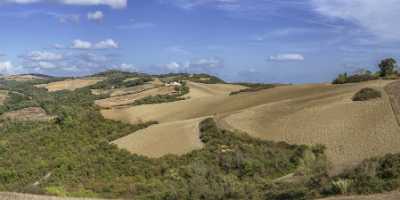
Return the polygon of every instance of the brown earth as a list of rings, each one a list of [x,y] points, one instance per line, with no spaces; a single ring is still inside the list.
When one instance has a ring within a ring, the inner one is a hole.
[[[42,108],[38,107],[29,107],[27,108],[26,108],[14,111],[8,112],[5,113],[0,116],[0,119],[6,119],[20,121],[49,121],[54,119],[56,117],[48,115]]]
[[[199,123],[204,118],[194,119],[154,125],[142,130],[140,130],[129,135],[111,142],[121,148],[125,149],[131,152],[151,157],[160,157],[169,154],[181,155],[194,150],[203,148],[203,144],[199,137]]]
[[[352,167],[363,159],[390,153],[400,152],[400,130],[390,105],[389,98],[385,93],[381,99],[365,102],[354,102],[350,99],[357,91],[365,87],[373,87],[383,91],[383,87],[392,81],[377,80],[363,83],[339,85],[323,84],[312,84],[285,86],[255,92],[229,96],[225,94],[221,95],[197,95],[202,97],[164,104],[146,105],[101,111],[106,118],[135,124],[145,121],[157,121],[161,123],[177,122],[184,120],[200,118],[207,116],[214,116],[222,128],[246,132],[255,137],[268,140],[281,141],[298,144],[323,144],[327,146],[327,155],[333,165],[331,173],[336,173],[345,168]],[[165,132],[171,132],[167,128]]]
[[[331,173],[336,174],[347,168],[353,167],[365,159],[390,153],[400,152],[400,130],[390,105],[390,101],[387,95],[383,91],[384,82],[368,82],[370,83],[354,84],[354,90],[347,92],[346,91],[334,90],[309,96],[302,96],[282,101],[262,105],[227,116],[221,117],[222,124],[224,128],[240,130],[246,132],[252,136],[263,139],[277,141],[284,141],[295,144],[305,144],[309,145],[322,144],[326,146],[328,159],[332,162],[332,167]],[[382,91],[384,94],[381,99],[364,102],[353,102],[351,99],[355,92],[362,87],[374,87]]]
[[[94,78],[86,78],[72,79],[54,82],[52,82],[48,84],[43,84],[37,85],[35,86],[41,88],[45,88],[50,92],[54,92],[64,90],[68,90],[72,91],[81,88],[96,84],[97,83],[105,79],[101,77],[96,77]]]

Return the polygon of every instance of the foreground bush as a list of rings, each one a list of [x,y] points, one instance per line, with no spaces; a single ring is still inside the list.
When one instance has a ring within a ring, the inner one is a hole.
[[[371,99],[380,98],[382,96],[381,92],[375,89],[369,88],[363,88],[354,95],[352,99],[354,101],[367,101]]]

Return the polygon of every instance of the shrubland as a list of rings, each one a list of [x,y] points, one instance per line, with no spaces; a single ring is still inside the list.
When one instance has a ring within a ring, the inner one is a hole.
[[[395,59],[391,58],[386,58],[381,61],[378,65],[379,69],[377,72],[365,71],[361,73],[358,73],[350,75],[348,73],[344,73],[340,74],[334,79],[333,84],[339,84],[354,83],[367,81],[379,79],[379,78],[386,79],[397,79],[399,76],[397,70],[397,63]]]

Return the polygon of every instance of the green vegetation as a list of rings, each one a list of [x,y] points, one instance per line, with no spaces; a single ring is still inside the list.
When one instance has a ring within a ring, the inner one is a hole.
[[[379,65],[380,72],[380,76],[383,77],[389,76],[394,74],[396,73],[395,69],[397,68],[397,61],[395,59],[391,58],[387,58],[387,59],[382,60]]]
[[[371,88],[363,88],[354,95],[352,99],[354,101],[367,101],[373,99],[380,98],[382,96],[381,92],[375,89]]]
[[[278,84],[271,84],[253,83],[236,83],[234,84],[242,85],[246,87],[248,87],[247,88],[236,91],[230,93],[230,95],[236,95],[241,93],[250,92],[256,92],[262,90],[274,88],[280,85]]]
[[[162,95],[148,96],[141,99],[136,100],[132,105],[154,104],[156,104],[172,102],[184,100],[186,99],[182,97],[182,96],[189,93],[189,88],[186,84],[186,82],[181,82],[182,85],[180,86],[175,86],[175,93],[173,94]]]
[[[349,75],[347,73],[339,74],[337,78],[333,81],[333,84],[340,84],[353,83],[362,82],[366,81],[375,80],[379,78],[377,75],[371,73],[371,72],[368,71],[363,74],[359,74]]]
[[[145,83],[153,80],[150,75],[141,74],[137,73],[125,72],[114,70],[110,70],[105,72],[104,72],[94,75],[94,77],[106,77],[106,79],[90,87],[92,89],[113,89],[127,87],[131,87],[141,85]],[[130,78],[135,78],[131,80],[126,80]]]
[[[90,87],[70,91],[48,92],[44,89],[35,87],[29,82],[0,81],[1,88],[10,91],[12,95],[0,109],[4,112],[25,107],[32,104],[44,108],[49,115],[59,116],[55,122],[24,122],[2,121],[0,132],[0,191],[9,191],[68,196],[164,200],[183,199],[251,199],[255,200],[262,199],[275,200],[292,199],[301,200],[339,194],[367,194],[393,190],[400,187],[400,154],[390,154],[383,157],[367,160],[354,169],[332,178],[327,175],[327,162],[323,146],[290,145],[282,142],[277,143],[253,138],[243,133],[233,132],[219,129],[213,119],[203,120],[200,125],[200,138],[205,145],[203,149],[194,151],[182,156],[169,155],[158,159],[152,159],[130,153],[110,144],[111,141],[151,125],[155,122],[137,125],[132,125],[104,119],[93,102],[101,97],[90,94]],[[183,94],[186,88],[179,88]]]
[[[339,194],[343,193],[350,194],[365,194],[380,193],[394,190],[400,188],[400,154],[389,154],[380,158],[375,158],[367,160],[362,163],[354,169],[346,172],[334,178],[334,180],[326,188],[326,192],[330,194]],[[338,185],[338,181],[346,183],[347,184],[340,184],[346,189],[344,190],[339,187],[334,185]]]
[[[20,122],[4,121],[0,130],[0,191],[11,191],[70,196],[149,199],[264,199],[264,196],[272,192],[265,189],[275,179],[293,172],[301,172],[312,177],[317,170],[311,167],[324,160],[323,150],[316,148],[263,141],[244,135],[217,129],[213,120],[209,119],[201,123],[201,138],[205,145],[204,149],[195,151],[183,156],[168,156],[158,159],[151,159],[129,153],[110,144],[111,140],[150,125],[146,124],[134,126],[104,119],[92,102],[98,98],[91,94],[89,88],[84,88],[73,91],[62,91],[49,93],[44,89],[35,88],[28,83],[20,83],[13,81],[5,81],[0,83],[10,91],[19,92],[28,98],[18,102],[31,101],[42,107],[51,115],[59,116],[58,121],[52,123],[38,122]],[[7,107],[13,103],[9,101]]]
[[[397,63],[395,59],[391,58],[387,58],[387,59],[382,60],[378,66],[380,71],[373,73],[369,71],[365,71],[364,73],[358,74],[348,75],[347,73],[339,74],[337,78],[331,83],[335,84],[341,84],[352,83],[361,82],[379,79],[380,77],[384,79],[398,79],[398,74],[396,70],[397,66],[396,63]]]
[[[215,76],[207,74],[198,74],[178,73],[170,73],[168,74],[160,75],[158,76],[161,80],[165,82],[174,81],[188,80],[189,81],[207,84],[214,84],[221,83],[225,83],[225,81]]]

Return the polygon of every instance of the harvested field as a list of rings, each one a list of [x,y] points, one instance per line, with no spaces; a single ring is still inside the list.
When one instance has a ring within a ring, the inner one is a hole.
[[[126,95],[117,96],[113,96],[109,98],[98,100],[94,103],[97,105],[103,108],[111,108],[113,107],[126,105],[134,103],[135,101],[143,98],[149,96],[161,95],[165,95],[172,94],[176,92],[174,87],[161,87],[145,90],[147,89],[141,88],[139,87],[137,93],[130,94]]]
[[[98,77],[94,78],[86,78],[76,79],[72,79],[61,81],[54,82],[47,84],[36,85],[36,87],[42,88],[46,88],[49,92],[54,92],[58,91],[67,90],[73,91],[74,90],[92,85],[93,85],[103,80],[104,80],[104,78]]]
[[[6,119],[20,121],[49,121],[54,119],[56,117],[52,116],[49,116],[42,108],[38,107],[30,107],[26,108],[14,111],[8,112],[5,113],[0,116],[0,119]]]
[[[395,192],[380,194],[373,195],[357,196],[349,196],[337,197],[333,197],[322,199],[319,200],[399,200],[400,198],[400,192],[396,191]]]
[[[255,137],[268,140],[281,141],[298,144],[323,144],[328,147],[327,152],[329,158],[333,165],[331,173],[335,174],[346,168],[354,166],[364,159],[389,153],[400,152],[400,129],[396,122],[395,116],[390,105],[389,98],[385,93],[382,98],[365,102],[354,102],[350,99],[360,88],[371,87],[383,91],[383,87],[393,81],[384,81],[380,80],[361,83],[340,85],[322,84],[312,84],[285,86],[249,93],[244,93],[232,96],[224,95],[198,95],[199,98],[192,98],[187,100],[162,104],[145,105],[100,111],[106,118],[135,124],[145,121],[157,121],[161,124],[199,118],[207,116],[215,116],[220,126],[226,129],[244,131]]]
[[[196,149],[200,149],[204,146],[199,137],[199,124],[203,118],[198,119],[194,119],[150,126],[149,128],[141,130],[111,142],[121,148],[125,149],[132,153],[143,155],[150,157],[160,157],[169,154],[181,155]]]
[[[231,92],[240,90],[246,88],[246,87],[240,85],[226,84],[206,84],[187,81],[187,85],[190,89],[189,93],[183,97],[195,98],[210,97],[220,95],[229,95]]]
[[[4,90],[0,90],[0,105],[3,105],[8,96],[8,91]]]
[[[381,99],[373,100],[366,102],[356,102],[350,101],[353,95],[358,89],[367,85],[381,89],[386,84],[382,81],[358,84],[354,84],[354,89],[347,92],[338,89],[313,95],[301,96],[283,101],[274,102],[265,104],[242,111],[232,115],[221,117],[221,125],[228,129],[234,129],[246,132],[255,137],[268,140],[279,141],[284,141],[295,144],[306,144],[310,145],[321,144],[327,146],[327,155],[333,166],[331,173],[334,174],[341,172],[343,169],[353,167],[363,160],[375,156],[381,156],[387,153],[393,153],[400,152],[400,130],[390,105],[390,101],[386,93]]]
[[[0,193],[0,199],[3,200],[101,200],[101,199],[83,198],[78,198],[56,197],[50,196],[36,195],[17,193],[9,193],[3,192],[5,193]]]

